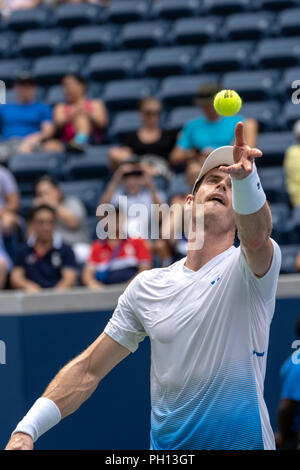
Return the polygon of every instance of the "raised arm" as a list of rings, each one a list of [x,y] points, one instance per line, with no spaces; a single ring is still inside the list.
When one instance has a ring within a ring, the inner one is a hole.
[[[244,127],[242,121],[236,125],[233,153],[235,164],[227,167],[219,167],[231,176],[233,193],[233,207],[235,211],[238,236],[240,240],[242,249],[247,261],[249,267],[256,276],[261,277],[268,272],[272,261],[273,251],[273,245],[270,239],[272,228],[272,222],[271,213],[263,192],[256,170],[254,163],[254,159],[262,156],[262,152],[258,149],[249,147],[246,143],[244,135]]]
[[[76,411],[92,394],[96,389],[100,381],[120,362],[129,355],[130,351],[112,339],[105,333],[103,332],[89,347],[66,365],[61,370],[49,384],[42,396],[52,401],[58,408],[62,419]],[[29,434],[22,432],[16,432],[11,438],[6,447],[6,450],[18,450],[33,449],[33,439]],[[41,414],[38,420],[44,419]]]

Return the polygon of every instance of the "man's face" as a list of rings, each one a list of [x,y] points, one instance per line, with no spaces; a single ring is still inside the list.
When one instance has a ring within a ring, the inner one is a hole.
[[[232,205],[232,189],[230,176],[223,172],[217,168],[215,168],[207,172],[203,178],[198,190],[194,196],[193,206],[196,204],[204,204],[204,222],[205,226],[212,221],[225,231],[235,227],[235,220],[234,211]],[[193,214],[195,214],[196,207],[193,208]]]
[[[35,96],[35,93],[36,89],[34,85],[30,83],[25,82],[23,83],[19,83],[14,86],[14,90],[16,94],[17,98],[20,103],[29,103],[33,101]]]
[[[48,210],[41,210],[36,213],[34,218],[32,222],[32,226],[33,232],[36,236],[38,240],[44,241],[48,241],[52,239],[55,228],[55,216]]]

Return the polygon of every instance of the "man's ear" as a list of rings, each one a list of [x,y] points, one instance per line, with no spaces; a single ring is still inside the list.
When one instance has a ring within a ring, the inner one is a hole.
[[[193,194],[189,194],[186,196],[185,205],[185,206],[190,207],[191,207],[193,203],[195,198]]]

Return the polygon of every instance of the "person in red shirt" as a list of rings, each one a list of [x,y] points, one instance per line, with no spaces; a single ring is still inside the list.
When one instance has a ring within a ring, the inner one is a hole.
[[[110,284],[128,282],[137,274],[144,270],[151,268],[152,260],[151,252],[146,241],[140,238],[122,237],[120,227],[120,219],[122,219],[122,215],[118,209],[116,209],[116,237],[109,236],[104,240],[96,240],[92,245],[89,259],[84,268],[82,276],[82,283],[86,286],[92,288],[101,288],[106,284]]]

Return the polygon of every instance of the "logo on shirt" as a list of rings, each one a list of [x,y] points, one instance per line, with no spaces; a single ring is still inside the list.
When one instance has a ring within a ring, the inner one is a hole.
[[[259,191],[261,187],[260,182],[257,182],[257,188]]]
[[[220,277],[219,277],[215,280],[211,281],[211,285],[215,285],[220,279]]]
[[[56,267],[60,267],[62,263],[61,260],[60,254],[55,252],[52,254],[51,261],[53,266]]]
[[[259,357],[263,357],[265,353],[266,352],[262,352],[260,353],[254,350],[253,351],[253,355],[255,355]]]

